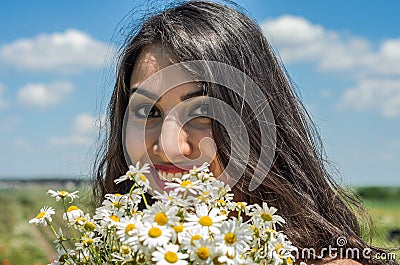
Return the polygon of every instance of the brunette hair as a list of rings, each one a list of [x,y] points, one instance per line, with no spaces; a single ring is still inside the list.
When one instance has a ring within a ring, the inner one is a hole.
[[[130,77],[137,57],[145,47],[154,44],[160,44],[171,56],[171,63],[199,60],[216,61],[230,65],[245,73],[259,86],[268,102],[274,116],[276,129],[276,146],[274,158],[270,170],[263,173],[267,176],[258,188],[250,193],[248,189],[254,170],[259,162],[261,134],[258,123],[263,113],[254,113],[250,106],[243,104],[243,99],[229,89],[215,84],[203,84],[207,95],[222,100],[234,109],[245,122],[250,142],[250,156],[244,175],[233,189],[236,198],[250,204],[266,202],[279,209],[279,213],[287,222],[283,229],[293,244],[300,248],[313,248],[317,253],[329,245],[336,246],[336,239],[344,236],[347,240],[347,247],[362,249],[370,246],[361,238],[360,224],[352,209],[361,209],[359,201],[355,196],[336,184],[326,167],[326,160],[321,140],[316,128],[298,96],[283,66],[277,58],[259,26],[237,6],[227,5],[204,1],[186,1],[164,10],[147,18],[139,27],[133,29],[121,54],[115,86],[108,109],[108,125],[107,137],[99,153],[95,166],[95,179],[94,194],[98,200],[107,193],[126,193],[129,188],[129,183],[115,185],[114,180],[126,172],[127,166],[123,150],[122,134],[124,115],[128,104]],[[226,166],[230,158],[230,140],[221,124],[213,121],[212,130],[220,162]],[[364,264],[372,261],[359,258]]]

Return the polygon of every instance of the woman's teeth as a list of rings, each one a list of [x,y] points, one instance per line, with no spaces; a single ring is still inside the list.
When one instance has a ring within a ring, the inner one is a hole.
[[[174,178],[182,178],[182,175],[187,174],[188,174],[188,171],[175,173],[168,173],[164,171],[159,170],[158,173],[159,178],[162,180],[166,181],[170,181]]]

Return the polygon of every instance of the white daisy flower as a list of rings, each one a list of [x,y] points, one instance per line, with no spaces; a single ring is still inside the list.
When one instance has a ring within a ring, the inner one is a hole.
[[[125,212],[115,208],[111,208],[108,206],[103,206],[96,209],[96,214],[92,217],[96,220],[97,220],[100,225],[105,229],[117,225],[121,218],[124,216]]]
[[[174,242],[181,243],[183,240],[184,236],[184,232],[186,229],[181,222],[177,222],[177,224],[172,226],[172,231],[171,242],[176,243]]]
[[[240,254],[235,251],[231,256],[227,251],[224,255],[218,257],[218,262],[225,265],[236,265],[247,264],[244,259]]]
[[[140,218],[136,215],[130,218],[126,217],[123,217],[117,225],[117,231],[116,233],[122,242],[128,245],[132,248],[132,251],[137,252],[139,247],[139,236],[138,238],[139,230],[142,226],[141,223]]]
[[[185,201],[183,198],[183,194],[181,193],[179,193],[173,190],[169,191],[170,192],[163,191],[163,193],[157,192],[159,191],[154,191],[155,195],[152,197],[158,201],[162,202],[163,204],[170,205],[174,205],[182,207],[185,207],[189,205],[190,203],[187,199],[187,197]]]
[[[139,238],[143,243],[143,245],[147,246],[150,248],[155,248],[156,246],[160,246],[164,245],[168,243],[171,237],[172,233],[168,228],[164,226],[160,226],[156,224],[144,223],[144,224],[139,233]]]
[[[210,239],[206,239],[202,238],[201,239],[195,240],[190,248],[190,260],[195,262],[193,263],[196,264],[212,265],[214,264],[213,260],[216,256],[216,247],[212,242]]]
[[[210,164],[206,162],[204,163],[200,166],[198,167],[194,166],[193,169],[189,170],[189,174],[192,175],[197,176],[199,173],[204,172],[210,172],[209,168]]]
[[[112,261],[117,262],[122,262],[122,264],[130,263],[131,260],[132,262],[134,250],[129,246],[127,245],[121,245],[119,248],[117,253],[112,253],[111,256],[113,257]]]
[[[84,216],[84,212],[76,206],[75,205],[71,205],[67,210],[68,211],[63,214],[63,219],[70,222],[70,224],[74,223],[75,221],[78,217],[82,217]]]
[[[147,179],[144,175],[144,173],[150,173],[149,168],[150,168],[148,164],[147,163],[142,166],[142,168],[139,167],[139,162],[137,162],[135,166],[131,165],[129,167],[129,171],[126,172],[126,174],[113,181],[117,184],[127,180],[131,180],[136,182],[138,184],[143,188],[145,187],[148,188],[149,181]]]
[[[188,264],[187,257],[188,259],[188,254],[184,254],[180,252],[179,251],[179,246],[174,244],[169,244],[164,247],[157,247],[157,250],[153,252],[152,257],[152,261],[157,265],[168,265],[172,264],[177,265],[186,265]]]
[[[81,250],[86,249],[93,246],[97,245],[101,242],[101,238],[100,237],[96,237],[96,234],[93,232],[89,233],[88,233],[80,238],[80,242],[76,243],[75,244],[76,250]]]
[[[93,220],[92,219],[89,214],[84,214],[86,215],[75,218],[75,220],[73,220],[74,224],[74,227],[81,230],[82,231],[94,231],[97,227],[95,221]]]
[[[55,210],[51,207],[44,206],[46,207],[41,208],[40,213],[34,218],[29,221],[30,224],[33,224],[31,223],[38,225],[38,224],[42,224],[45,226],[47,225],[47,221],[51,223],[52,219],[51,215],[55,214]]]
[[[197,197],[192,200],[196,203],[194,204],[203,203],[211,203],[216,200],[215,197],[213,197],[209,189],[204,189],[200,190]]]
[[[183,225],[191,228],[190,229],[196,228],[200,228],[205,231],[215,233],[213,234],[219,234],[221,230],[217,229],[222,226],[222,221],[228,217],[225,215],[220,215],[220,211],[218,208],[214,208],[209,211],[207,205],[202,204],[195,206],[196,210],[195,209],[195,214],[188,214],[186,221],[188,222]]]
[[[200,182],[201,181],[197,180],[192,181],[187,179],[185,180],[177,178],[175,178],[172,180],[176,182],[166,182],[165,184],[165,188],[169,188],[174,190],[174,191],[178,193],[180,192],[185,193],[189,192],[192,194],[197,194],[197,191],[201,189],[202,188],[198,185]]]
[[[223,253],[227,252],[230,256],[234,255],[235,251],[239,253],[243,253],[247,249],[249,248],[249,244],[252,238],[252,231],[247,223],[242,223],[241,219],[237,220],[238,219],[234,218],[222,223],[221,234],[215,235],[215,240],[217,240],[221,243],[219,247]]]
[[[144,221],[154,222],[161,226],[165,225],[169,225],[172,226],[176,225],[180,218],[176,216],[178,212],[178,208],[175,206],[166,205],[161,202],[156,202],[148,209],[144,210],[144,214],[145,214],[143,218]]]
[[[278,210],[274,207],[268,207],[268,204],[265,202],[263,202],[263,206],[262,208],[257,204],[253,205],[252,209],[248,215],[250,216],[254,216],[262,219],[266,225],[275,229],[275,224],[277,224],[281,225],[285,223],[285,221],[282,217],[278,215],[274,215],[274,213]]]
[[[215,197],[215,199],[223,199],[228,201],[232,201],[234,196],[231,192],[231,187],[223,182],[217,179],[214,179],[212,182],[208,183],[207,184],[207,190],[211,190],[210,191],[213,197]]]
[[[79,198],[78,194],[77,196],[76,194],[80,191],[75,191],[71,193],[67,192],[69,191],[63,191],[65,190],[60,191],[48,190],[47,194],[49,194],[53,197],[55,197],[56,201],[60,201],[58,200],[68,198],[72,199],[69,201],[72,202],[74,198]]]
[[[130,196],[118,194],[107,194],[105,195],[105,199],[102,203],[103,207],[107,207],[112,211],[119,211],[122,213],[126,211],[128,209],[130,200],[129,197]]]
[[[294,256],[290,253],[297,248],[291,244],[291,242],[286,240],[286,236],[282,233],[277,233],[276,236],[271,237],[269,243],[271,251],[270,254],[272,259],[275,263],[273,264],[280,264],[282,263],[282,259],[286,259],[289,258],[294,261]]]
[[[188,228],[184,228],[184,232],[182,234],[182,240],[181,245],[182,243],[183,248],[189,249],[193,246],[195,246],[195,242],[198,240],[203,239],[209,239],[210,237],[208,232],[199,228],[195,228],[191,227],[190,229]]]

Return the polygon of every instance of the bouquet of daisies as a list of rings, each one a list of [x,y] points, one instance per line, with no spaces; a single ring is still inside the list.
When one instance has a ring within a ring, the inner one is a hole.
[[[281,231],[277,231],[277,226],[285,223],[283,218],[274,213],[278,210],[265,204],[261,205],[248,205],[244,202],[234,202],[230,187],[213,176],[206,163],[199,167],[195,167],[180,178],[166,183],[166,191],[162,193],[154,191],[156,202],[149,206],[144,195],[151,188],[145,174],[150,172],[147,163],[141,167],[138,162],[135,166],[131,166],[126,174],[115,180],[116,184],[130,179],[134,183],[128,194],[107,194],[101,207],[97,208],[94,215],[84,212],[77,206],[72,204],[73,200],[78,198],[77,192],[57,191],[49,190],[48,193],[63,203],[65,211],[62,215],[66,225],[57,230],[52,224],[52,216],[56,211],[50,207],[43,207],[38,215],[28,222],[51,227],[56,237],[55,244],[59,257],[50,264],[154,264],[158,265],[215,264],[235,265],[240,264],[294,264],[293,252],[298,251]],[[139,209],[139,203],[145,204],[145,209]]]

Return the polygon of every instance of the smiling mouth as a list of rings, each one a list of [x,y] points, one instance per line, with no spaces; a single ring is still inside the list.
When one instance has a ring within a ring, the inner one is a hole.
[[[164,181],[169,181],[173,179],[174,178],[182,178],[183,175],[189,173],[189,170],[193,168],[193,166],[182,166],[178,167],[174,165],[154,165],[154,167],[157,171],[159,178]]]
[[[165,171],[157,171],[159,178],[164,181],[170,181],[174,178],[179,178],[180,180],[184,174],[188,174],[188,171],[181,172],[175,173],[168,173]]]

